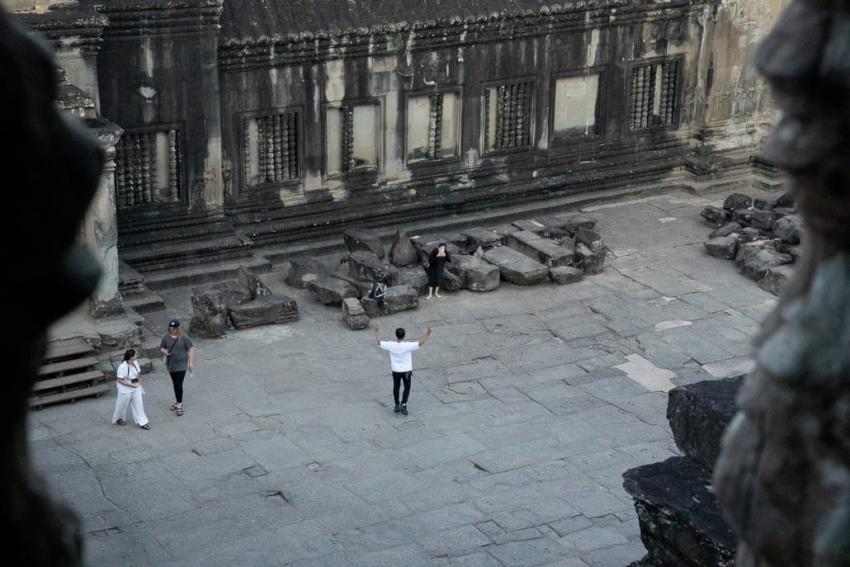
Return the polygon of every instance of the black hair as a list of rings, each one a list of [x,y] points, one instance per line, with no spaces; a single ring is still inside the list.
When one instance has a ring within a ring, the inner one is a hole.
[[[123,361],[126,362],[136,355],[136,350],[134,349],[130,349],[126,350],[123,357]]]
[[[405,336],[405,329],[403,328],[397,328],[395,332],[395,335],[398,340],[403,339]]]

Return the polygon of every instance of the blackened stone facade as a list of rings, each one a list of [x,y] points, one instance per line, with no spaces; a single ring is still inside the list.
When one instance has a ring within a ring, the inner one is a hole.
[[[776,0],[743,3],[735,0],[587,0],[551,4],[537,0],[454,1],[232,0],[82,0],[78,11],[101,19],[95,74],[101,114],[125,129],[117,148],[115,180],[121,252],[127,262],[141,271],[243,256],[256,247],[336,233],[354,223],[375,225],[480,209],[546,197],[622,187],[749,182],[761,131],[771,116],[762,85],[748,69],[748,53],[783,2]]]

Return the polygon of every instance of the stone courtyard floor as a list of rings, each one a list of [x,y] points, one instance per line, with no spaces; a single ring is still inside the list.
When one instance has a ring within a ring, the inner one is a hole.
[[[199,349],[196,373],[186,384],[185,415],[177,418],[168,409],[172,399],[170,381],[158,361],[143,381],[152,431],[109,425],[115,395],[32,412],[30,437],[34,460],[56,494],[70,502],[83,518],[87,559],[89,565],[466,566],[623,566],[644,556],[633,505],[621,486],[624,470],[678,454],[665,418],[667,390],[673,386],[747,371],[750,339],[776,300],[737,272],[734,263],[706,256],[701,245],[711,230],[698,217],[702,206],[721,202],[726,193],[703,196],[675,193],[588,208],[612,252],[604,273],[567,286],[544,285],[527,288],[504,284],[496,292],[447,294],[443,300],[422,301],[418,310],[379,319],[385,339],[400,325],[415,339],[430,325],[434,336],[416,355],[409,417],[393,415],[388,356],[375,346],[371,332],[345,329],[339,313],[282,284],[284,271],[263,276],[272,288],[296,298],[303,315],[298,323],[232,333],[224,340],[195,340]],[[187,315],[186,289],[165,294],[168,303],[182,307],[161,315]]]

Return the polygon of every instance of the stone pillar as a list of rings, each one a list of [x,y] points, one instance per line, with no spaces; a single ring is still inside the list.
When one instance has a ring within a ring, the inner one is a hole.
[[[737,567],[845,567],[850,564],[850,166],[846,157],[850,154],[850,5],[844,0],[796,0],[761,46],[756,57],[758,68],[770,82],[782,117],[762,149],[768,159],[789,173],[787,183],[797,200],[807,228],[803,253],[777,307],[765,322],[755,350],[757,369],[747,378],[738,399],[739,412],[726,431],[722,452],[715,468],[714,483],[720,505],[739,537]]]
[[[100,262],[102,273],[97,289],[89,298],[89,312],[93,319],[124,314],[123,302],[119,289],[119,265],[117,241],[118,234],[115,195],[115,149],[122,133],[121,128],[103,119],[86,119],[87,124],[100,143],[104,153],[104,164],[97,190],[82,226],[82,240]]]
[[[689,184],[695,190],[699,191],[723,185],[738,185],[750,183],[752,161],[775,115],[764,81],[758,75],[753,64],[755,49],[788,0],[722,0],[714,4],[707,4],[700,12],[695,12],[691,24],[701,30],[702,41],[698,53],[697,87],[689,110],[692,127],[689,154],[685,160],[685,170]]]

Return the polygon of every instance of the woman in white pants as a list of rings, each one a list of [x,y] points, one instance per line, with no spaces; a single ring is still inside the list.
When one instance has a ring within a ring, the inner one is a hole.
[[[150,424],[144,410],[142,396],[144,392],[140,383],[140,368],[136,359],[136,352],[133,348],[125,352],[123,359],[117,370],[117,386],[118,394],[115,409],[112,420],[114,424],[122,426],[126,425],[124,418],[126,414],[127,406],[130,405],[134,420],[142,429],[149,430]]]

